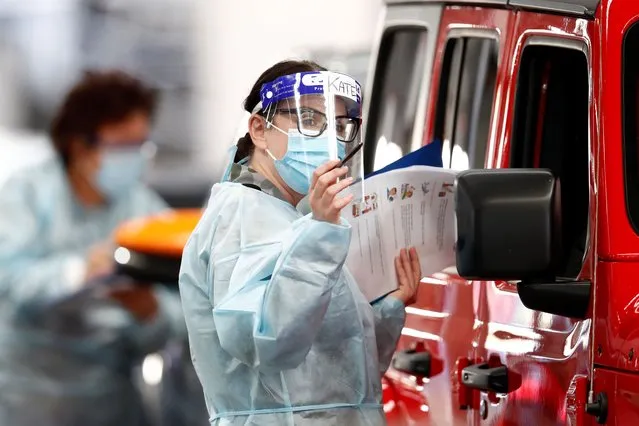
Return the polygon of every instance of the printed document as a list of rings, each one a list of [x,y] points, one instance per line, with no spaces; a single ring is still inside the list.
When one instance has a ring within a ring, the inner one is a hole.
[[[455,265],[455,253],[456,231],[453,194],[456,171],[431,166],[411,166],[375,175],[354,184],[349,189],[356,197],[343,211],[343,217],[352,225],[352,238],[346,265],[368,300],[373,302],[398,288],[394,260],[402,248],[415,247],[418,253],[423,277]]]

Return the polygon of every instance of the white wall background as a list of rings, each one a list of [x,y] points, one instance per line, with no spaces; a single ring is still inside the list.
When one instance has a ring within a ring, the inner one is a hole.
[[[220,171],[226,160],[226,152],[231,144],[243,114],[242,103],[255,80],[266,68],[283,59],[292,57],[303,48],[335,48],[340,50],[372,46],[382,8],[382,0],[323,0],[316,2],[305,0],[198,0],[195,14],[197,62],[195,68],[199,89],[197,102],[199,114],[194,117],[200,139],[198,144],[199,152],[196,156],[201,167],[211,167]]]
[[[176,159],[191,171],[201,171],[208,176],[218,176],[227,159],[226,152],[234,141],[243,114],[242,102],[256,79],[264,70],[280,60],[298,57],[310,49],[346,51],[372,48],[383,8],[383,0],[207,0],[103,0],[112,10],[125,5],[131,9],[153,5],[146,13],[149,21],[165,21],[150,15],[159,14],[168,21],[183,14],[192,16],[193,39],[191,46],[194,63],[188,64],[193,73],[191,80],[195,87],[195,104],[185,119],[192,128],[195,139],[194,154],[189,158]],[[83,65],[81,48],[81,0],[0,0],[0,24],[3,18],[11,18],[12,51],[0,42],[0,95],[8,101],[0,104],[0,126],[19,127],[24,124],[27,104],[22,85],[28,83],[33,95],[46,103],[41,107],[54,108],[77,77]],[[134,21],[144,25],[146,20],[135,14]],[[120,53],[130,47],[125,44],[117,48]],[[166,174],[170,171],[163,165],[159,172]],[[101,66],[111,66],[107,57]],[[173,111],[179,121],[182,115]],[[175,170],[181,175],[183,167]]]
[[[0,95],[0,124],[9,127],[22,125],[25,105],[21,86],[28,79],[32,91],[45,100],[48,107],[54,108],[77,76],[79,61],[77,45],[79,38],[79,0],[0,0],[0,25],[7,25],[6,18],[13,18],[10,28],[13,36],[12,41],[15,45],[11,46],[0,39]]]

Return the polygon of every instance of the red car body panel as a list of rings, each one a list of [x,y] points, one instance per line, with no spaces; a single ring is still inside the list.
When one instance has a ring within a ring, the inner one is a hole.
[[[590,132],[590,235],[588,248],[580,279],[594,281],[593,301],[587,320],[575,320],[528,309],[520,302],[515,284],[506,282],[469,282],[455,275],[442,273],[424,280],[419,291],[418,303],[407,309],[407,323],[397,351],[420,344],[445,366],[441,374],[424,380],[392,370],[386,376],[396,398],[388,412],[390,425],[595,425],[595,418],[584,411],[591,382],[596,393],[604,390],[612,401],[608,418],[618,425],[639,424],[639,376],[639,333],[639,281],[633,279],[639,271],[639,238],[630,225],[624,203],[621,106],[622,44],[624,31],[639,18],[639,2],[609,0],[601,2],[594,19],[484,7],[446,6],[442,12],[423,139],[425,144],[434,139],[435,115],[444,53],[450,30],[462,28],[492,30],[499,34],[499,61],[486,164],[490,169],[508,167],[513,124],[514,100],[522,51],[531,37],[545,37],[582,43],[588,56],[591,79]],[[522,382],[518,389],[503,396],[460,389],[456,364],[459,358],[467,364],[489,361],[491,366],[504,365]],[[467,409],[460,409],[460,398],[469,402]]]

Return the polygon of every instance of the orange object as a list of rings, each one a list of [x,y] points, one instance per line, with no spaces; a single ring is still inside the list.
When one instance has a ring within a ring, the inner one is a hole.
[[[129,221],[120,226],[116,233],[115,240],[118,245],[132,251],[145,254],[178,258],[182,256],[183,249],[189,237],[198,223],[202,213],[202,209],[184,209],[164,212],[154,215]]]

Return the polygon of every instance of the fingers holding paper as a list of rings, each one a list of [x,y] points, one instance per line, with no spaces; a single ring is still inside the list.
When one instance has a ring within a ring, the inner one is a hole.
[[[412,247],[409,250],[401,249],[399,255],[395,259],[395,266],[398,283],[398,289],[392,294],[402,301],[407,306],[416,302],[417,291],[422,277],[421,268],[416,248]]]
[[[348,167],[334,168],[338,163],[338,160],[328,162],[316,169],[313,177],[309,201],[314,219],[339,225],[341,210],[353,200],[352,193],[340,198],[339,194],[353,182],[353,177],[344,178],[348,171]],[[339,177],[344,179],[338,181]]]

